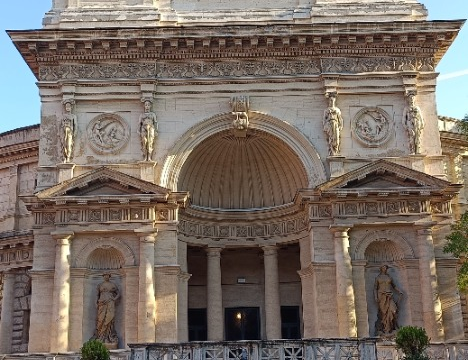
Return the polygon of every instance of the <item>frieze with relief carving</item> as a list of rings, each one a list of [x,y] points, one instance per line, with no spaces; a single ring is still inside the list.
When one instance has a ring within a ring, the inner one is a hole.
[[[41,66],[39,72],[39,81],[51,81],[65,79],[104,79],[125,78],[129,79],[150,78],[173,79],[210,78],[237,77],[254,77],[316,75],[323,73],[364,73],[394,71],[434,71],[434,60],[430,57],[425,58],[407,57],[340,57],[336,58],[282,60],[275,60],[259,59],[207,61],[203,60],[188,60],[184,62],[173,62],[169,61],[159,62],[97,65],[93,64],[49,66]]]
[[[402,201],[384,201],[340,202],[332,205],[314,204],[310,204],[310,220],[317,221],[321,219],[332,218],[332,213],[335,216],[357,217],[376,216],[396,216],[404,214],[412,215],[431,212],[434,214],[451,214],[452,210],[449,201],[437,202],[432,203],[430,208],[428,201],[410,200]]]
[[[127,145],[130,135],[130,129],[127,123],[119,116],[115,114],[102,114],[91,120],[87,127],[87,132],[88,142],[93,151],[99,154],[117,154]]]
[[[278,222],[249,225],[251,224],[227,225],[215,225],[217,224],[195,222],[183,219],[179,222],[178,229],[181,234],[188,236],[204,238],[206,237],[219,238],[228,238],[233,240],[238,239],[245,239],[259,237],[282,236],[297,233],[306,230],[308,225],[308,219],[302,215],[300,217]]]
[[[368,147],[377,147],[384,144],[389,140],[393,127],[393,123],[389,114],[377,107],[370,108],[365,108],[358,112],[352,121],[352,134],[358,141]]]

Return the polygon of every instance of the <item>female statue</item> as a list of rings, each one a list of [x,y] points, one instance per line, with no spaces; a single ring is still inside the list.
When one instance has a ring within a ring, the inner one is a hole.
[[[424,127],[424,120],[421,111],[419,107],[415,105],[415,92],[409,92],[407,96],[407,100],[408,104],[405,108],[403,114],[403,125],[406,130],[409,137],[409,145],[411,154],[421,154],[421,143],[422,131]]]
[[[401,298],[403,293],[397,288],[392,279],[387,273],[389,267],[386,265],[380,266],[380,274],[376,277],[374,287],[374,294],[375,300],[378,306],[378,318],[376,324],[376,330],[377,334],[392,334],[398,327],[397,321],[398,307],[398,302],[394,302],[393,295],[394,291],[398,292]]]
[[[97,317],[96,331],[94,338],[106,343],[118,343],[118,338],[115,329],[115,306],[116,300],[121,296],[117,285],[110,281],[111,273],[103,273],[104,281],[98,285]]]
[[[158,134],[157,130],[158,126],[155,113],[151,111],[151,100],[144,100],[144,113],[140,117],[140,132],[141,142],[144,159],[146,161],[151,161],[154,148],[154,144],[155,138]]]
[[[72,112],[72,105],[73,101],[67,100],[69,101],[64,102],[65,110],[66,112],[62,120],[61,125],[61,137],[62,149],[64,158],[64,162],[67,163],[71,161],[73,150],[75,134],[76,122],[76,116]]]
[[[323,124],[324,132],[327,134],[329,147],[329,155],[333,156],[340,154],[341,136],[341,132],[343,129],[343,121],[340,109],[335,105],[336,99],[336,93],[326,93],[329,100],[329,106],[324,112],[323,120]]]

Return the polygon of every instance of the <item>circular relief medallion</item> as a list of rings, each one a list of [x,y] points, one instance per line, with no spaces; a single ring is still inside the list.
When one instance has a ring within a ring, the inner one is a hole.
[[[369,147],[377,147],[385,143],[389,139],[391,132],[392,124],[390,116],[383,110],[377,107],[375,108],[366,108],[361,110],[354,118],[352,122],[352,130],[355,137],[362,143]]]
[[[88,141],[92,149],[96,152],[102,154],[108,154],[106,153],[114,154],[119,152],[129,141],[130,131],[129,127],[125,121],[119,116],[115,114],[102,114],[93,119],[88,125],[87,130]]]

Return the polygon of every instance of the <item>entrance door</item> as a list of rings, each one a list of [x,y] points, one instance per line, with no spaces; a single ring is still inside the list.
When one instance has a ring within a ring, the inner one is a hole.
[[[258,307],[241,307],[237,308],[225,308],[225,325],[226,339],[227,341],[246,340],[260,340],[260,312]]]

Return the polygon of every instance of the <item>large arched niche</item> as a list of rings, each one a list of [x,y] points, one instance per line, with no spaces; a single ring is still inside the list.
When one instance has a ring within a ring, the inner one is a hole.
[[[291,202],[296,191],[301,188],[314,187],[326,180],[325,169],[317,152],[310,142],[297,130],[288,123],[264,114],[252,112],[249,118],[250,123],[246,138],[237,138],[231,134],[232,114],[221,114],[199,123],[184,134],[169,151],[163,167],[160,184],[174,191],[191,191],[192,204],[215,208],[233,209],[260,208],[282,205]],[[235,179],[228,178],[230,174],[236,177]],[[231,199],[225,196],[231,192]]]

